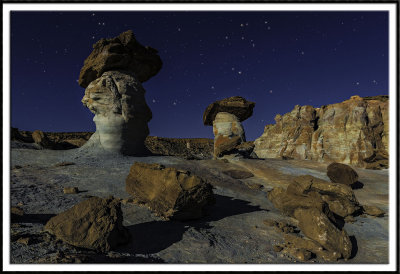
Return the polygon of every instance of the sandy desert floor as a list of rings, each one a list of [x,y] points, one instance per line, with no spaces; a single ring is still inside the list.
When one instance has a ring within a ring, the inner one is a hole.
[[[326,164],[308,161],[269,159],[239,159],[233,158],[226,162],[219,160],[186,160],[182,158],[167,156],[131,157],[97,157],[93,155],[80,153],[78,149],[61,151],[12,148],[11,153],[11,206],[21,206],[26,214],[19,222],[11,224],[11,247],[10,262],[18,264],[27,263],[72,262],[102,263],[254,263],[258,264],[295,263],[294,259],[273,250],[274,244],[283,243],[282,234],[267,226],[262,222],[266,219],[296,221],[282,215],[266,197],[266,191],[277,186],[287,186],[294,176],[309,174],[329,181],[326,175]],[[49,218],[69,208],[90,196],[106,197],[110,195],[124,199],[131,197],[125,191],[125,180],[129,172],[130,166],[136,161],[159,164],[187,169],[205,179],[215,187],[216,203],[208,209],[208,215],[202,219],[187,222],[167,221],[156,216],[147,208],[131,203],[122,203],[124,223],[132,235],[132,242],[106,254],[101,254],[71,246],[55,239],[41,230]],[[346,261],[340,260],[336,263],[388,263],[388,214],[381,218],[363,215],[357,216],[355,223],[346,223],[344,228],[350,236],[354,236],[354,257]],[[355,168],[364,187],[353,190],[360,203],[364,205],[376,205],[388,213],[388,170],[368,170]],[[232,178],[222,172],[231,169],[251,171],[256,176],[241,180]],[[63,187],[79,187],[79,194],[63,194]],[[31,239],[28,244],[15,240],[25,236]],[[73,165],[57,166],[60,162],[73,162]]]

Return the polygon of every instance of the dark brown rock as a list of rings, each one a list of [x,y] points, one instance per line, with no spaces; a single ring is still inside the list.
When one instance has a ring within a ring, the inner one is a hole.
[[[330,179],[332,182],[340,184],[351,185],[358,181],[358,174],[349,166],[344,164],[338,163],[331,163],[327,168],[327,175]]]
[[[216,115],[220,112],[225,112],[230,113],[234,115],[238,118],[240,122],[243,121],[252,116],[255,103],[248,101],[244,98],[239,96],[234,96],[217,101],[209,105],[206,109],[203,115],[203,121],[204,125],[212,126]]]
[[[72,208],[53,217],[46,223],[44,229],[54,235],[58,238],[72,245],[104,252],[112,249],[121,244],[126,243],[129,239],[129,233],[122,224],[123,218],[119,200],[110,197],[105,199],[97,197],[92,197],[72,207]]]
[[[109,39],[101,39],[93,45],[93,51],[84,62],[84,65],[81,69],[78,82],[80,86],[86,88],[92,81],[101,76],[104,72],[114,70],[125,70],[134,73],[140,82],[144,82],[158,73],[162,66],[162,62],[156,50],[150,47],[143,47],[136,39],[132,31],[130,30],[122,33],[117,37]]]
[[[65,187],[63,190],[64,194],[75,194],[79,193],[79,191],[78,187]]]
[[[134,197],[138,202],[146,205],[157,214],[169,219],[185,220],[201,218],[204,214],[204,207],[214,202],[214,198],[211,185],[198,176],[190,174],[188,171],[178,170],[175,168],[167,168],[158,164],[150,164],[135,162],[131,167],[130,172],[126,180],[126,191]]]

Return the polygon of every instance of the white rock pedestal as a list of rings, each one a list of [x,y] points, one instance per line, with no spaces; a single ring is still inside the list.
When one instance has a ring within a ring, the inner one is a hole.
[[[243,127],[241,123],[237,117],[233,114],[226,112],[218,112],[213,122],[214,144],[214,158],[219,157],[228,152],[232,150],[237,146],[246,141],[245,134]]]
[[[104,152],[128,155],[139,155],[146,152],[144,142],[149,133],[147,124],[152,117],[151,111],[145,101],[145,91],[133,74],[127,72],[117,71],[109,71],[104,73],[101,77],[91,82],[85,91],[85,95],[81,102],[90,109],[95,115],[93,119],[96,125],[96,131],[87,143],[82,148],[87,148],[103,150]]]

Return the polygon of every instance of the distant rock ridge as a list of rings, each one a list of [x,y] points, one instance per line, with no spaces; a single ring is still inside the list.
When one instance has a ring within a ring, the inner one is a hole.
[[[304,106],[296,105],[292,111],[283,115],[275,115],[276,124],[266,126],[262,135],[254,141],[255,146],[254,151],[259,158],[288,158],[313,160],[321,162],[338,162],[360,167],[376,169],[388,168],[388,146],[389,126],[388,122],[389,108],[389,99],[387,95],[362,98],[358,96],[352,96],[349,100],[339,103],[327,105],[317,108],[308,105]]]

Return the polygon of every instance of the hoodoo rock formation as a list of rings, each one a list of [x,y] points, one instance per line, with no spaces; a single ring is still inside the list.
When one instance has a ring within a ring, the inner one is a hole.
[[[248,101],[242,97],[236,96],[214,102],[207,107],[203,115],[203,121],[204,125],[213,125],[214,141],[214,157],[219,157],[236,151],[240,151],[240,145],[246,141],[245,133],[241,123],[252,115],[255,104],[256,103]]]
[[[93,46],[94,50],[85,61],[79,77],[79,84],[86,89],[82,102],[95,116],[93,120],[96,124],[96,131],[84,147],[101,147],[105,152],[120,153],[127,155],[136,155],[146,152],[144,142],[149,133],[147,123],[152,119],[152,113],[145,100],[145,91],[141,84],[157,73],[160,69],[162,64],[161,60],[154,49],[140,45],[135,38],[132,31],[127,31],[112,39],[102,39]]]
[[[388,168],[387,162],[388,150],[388,96],[378,96],[362,98],[358,96],[353,96],[348,100],[340,103],[322,106],[321,108],[314,108],[310,106],[302,106],[296,105],[292,111],[282,116],[278,114],[275,118],[276,124],[266,126],[261,137],[255,140],[254,152],[261,158],[271,158],[288,157],[298,159],[305,159],[323,162],[338,162],[366,168]],[[374,165],[375,159],[379,164]]]

